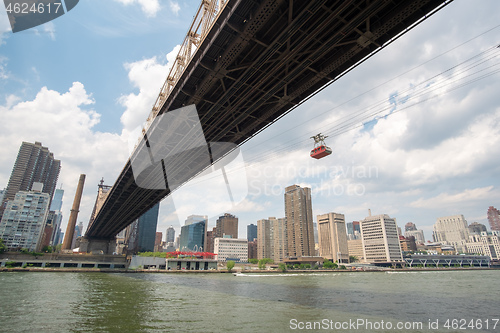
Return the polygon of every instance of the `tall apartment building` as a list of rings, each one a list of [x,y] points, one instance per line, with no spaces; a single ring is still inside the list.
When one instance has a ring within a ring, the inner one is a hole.
[[[0,224],[0,238],[2,238],[6,247],[10,249],[21,248],[25,248],[31,251],[39,251],[45,224],[49,212],[50,196],[46,193],[42,193],[42,184],[34,182],[32,191],[20,191],[15,194],[14,198],[8,201],[3,214]]]
[[[297,185],[292,185],[285,188],[284,200],[285,202],[285,212],[287,236],[287,257],[315,256],[314,232],[312,212],[311,189],[306,187],[301,187]]]
[[[417,229],[416,225],[412,222],[409,222],[405,224],[405,232],[408,231],[413,231],[417,230]]]
[[[360,226],[363,246],[363,250],[365,261],[369,263],[403,261],[402,257],[396,220],[385,214],[381,215],[369,216],[360,222]]]
[[[273,256],[271,257],[275,263],[282,262],[286,257],[287,250],[288,246],[286,224],[286,218],[277,218],[272,221],[273,235]]]
[[[326,214],[318,215],[317,218],[319,242],[319,255],[324,258],[340,263],[349,263],[349,255],[346,230],[345,219],[344,215],[331,212]]]
[[[16,194],[20,191],[30,191],[35,183],[42,183],[43,187],[41,192],[49,194],[49,202],[52,198],[56,187],[61,165],[59,160],[54,159],[53,153],[50,152],[47,147],[43,147],[40,142],[31,143],[23,142],[19,150],[3,199],[0,209],[0,218],[5,207],[6,201],[13,200]]]
[[[273,221],[277,218],[273,217],[268,218],[270,219],[262,219],[257,221],[257,259],[269,258],[273,259],[272,258],[274,254],[274,244],[273,225]]]
[[[253,224],[251,224],[247,226],[247,239],[249,242],[255,240],[253,239],[257,238],[257,225]]]
[[[433,228],[433,238],[435,242],[439,242],[450,245],[454,246],[456,251],[465,251],[465,243],[469,238],[469,231],[467,222],[463,215],[455,215],[451,216],[442,217],[438,218]]]
[[[216,259],[220,262],[225,262],[228,260],[232,260],[236,262],[248,262],[248,243],[247,239],[223,238],[215,238],[214,243],[214,252],[216,255]]]
[[[500,231],[500,211],[492,206],[490,206],[487,212],[487,215],[490,226],[490,229],[493,231]]]
[[[238,238],[238,218],[232,214],[226,213],[224,215],[219,217],[216,222],[216,233],[215,237],[219,237],[221,238],[225,236],[230,236],[233,238]]]

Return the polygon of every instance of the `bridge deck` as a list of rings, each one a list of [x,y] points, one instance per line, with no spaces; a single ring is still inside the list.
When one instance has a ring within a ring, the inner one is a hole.
[[[277,1],[257,1],[229,0],[226,6],[161,108],[159,114],[185,106],[194,104],[197,109],[205,137],[207,142],[223,141],[241,144],[294,108],[324,86],[340,77],[406,30],[412,27],[451,1],[433,0],[383,0],[361,1],[357,0]],[[159,201],[169,194],[170,190],[149,190],[140,188],[135,184],[129,160],[117,180],[103,207],[89,226],[87,237],[111,238]]]

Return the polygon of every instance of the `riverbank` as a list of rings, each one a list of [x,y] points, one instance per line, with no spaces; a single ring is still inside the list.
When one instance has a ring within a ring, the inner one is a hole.
[[[256,274],[296,274],[339,273],[385,272],[389,273],[408,272],[443,271],[459,271],[500,270],[500,267],[474,267],[424,268],[411,268],[389,269],[376,269],[354,270],[341,269],[329,270],[317,269],[319,270],[288,270],[284,272],[277,270],[251,270],[233,271],[229,272],[226,270],[170,270],[148,269],[121,269],[99,268],[68,268],[24,267],[0,267],[0,273],[5,272],[56,272],[79,273],[146,273],[169,274],[207,274],[230,273],[239,275]]]

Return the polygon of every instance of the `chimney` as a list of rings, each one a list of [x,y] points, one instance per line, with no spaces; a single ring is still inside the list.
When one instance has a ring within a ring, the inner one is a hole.
[[[65,235],[63,244],[61,250],[71,250],[71,247],[75,230],[75,227],[79,210],[85,179],[85,174],[81,174],[79,179],[78,186],[76,191],[74,200],[69,219]]]

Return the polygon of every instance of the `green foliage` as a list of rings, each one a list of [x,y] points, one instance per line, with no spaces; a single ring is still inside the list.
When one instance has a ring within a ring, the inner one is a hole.
[[[295,269],[299,269],[300,265],[298,264],[294,264],[293,267]]]
[[[160,257],[166,258],[166,252],[140,252],[136,255],[140,256],[145,257]]]
[[[3,239],[0,238],[0,253],[2,253],[6,251],[7,249],[6,245],[4,244]]]
[[[278,265],[279,269],[283,272],[286,272],[287,268],[287,266],[283,263],[279,263]]]
[[[360,259],[356,256],[349,256],[349,262],[358,262],[359,260]]]
[[[302,262],[299,266],[299,269],[303,270],[305,267],[305,266]]]
[[[16,263],[15,261],[9,261],[5,263],[5,267],[9,268],[13,268]]]
[[[248,262],[252,264],[258,264],[258,261],[260,260],[256,259],[249,259]]]
[[[234,267],[235,266],[235,262],[231,260],[229,260],[228,262],[227,260],[227,264],[226,262],[228,272],[232,272],[231,271]]]
[[[304,268],[306,269],[310,269],[311,267],[311,265],[309,264],[304,264]]]
[[[270,263],[271,264],[275,262],[271,259],[269,258],[264,258],[259,260],[258,261],[258,268],[261,269],[261,270],[266,268],[266,264]]]
[[[335,263],[330,262],[332,261],[326,260],[325,260],[323,264],[323,268],[328,269],[335,269],[339,266]]]
[[[55,250],[54,249],[53,247],[49,245],[50,246],[45,246],[42,248],[42,252],[47,253],[51,253]]]
[[[340,268],[340,269],[345,270],[346,268],[346,266],[345,265],[341,265]]]

